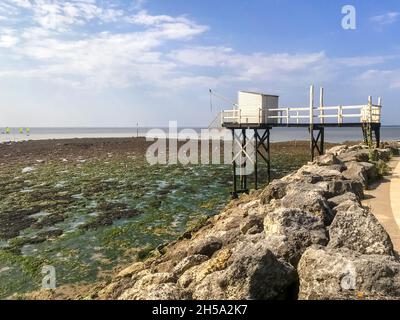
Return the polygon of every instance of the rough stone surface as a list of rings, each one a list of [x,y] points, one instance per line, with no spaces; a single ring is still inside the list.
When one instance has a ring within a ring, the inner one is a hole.
[[[232,262],[226,270],[220,271],[207,276],[194,288],[193,295],[193,299],[235,299],[239,300],[248,299],[271,299],[286,298],[292,287],[297,281],[297,277],[294,269],[288,264],[277,259],[269,249],[266,241],[261,241],[255,244],[246,242],[239,243],[231,258]]]
[[[349,162],[355,161],[360,162],[368,162],[369,160],[369,151],[364,149],[360,149],[358,150],[350,151],[342,154],[338,156],[339,160],[346,163]]]
[[[353,205],[353,203],[359,203],[359,200],[355,193],[349,192],[348,192],[341,195],[334,197],[328,199],[328,204],[332,207],[330,208],[334,208],[338,209],[336,207],[347,201],[351,201]]]
[[[220,239],[219,239],[215,237],[212,236],[201,239],[197,242],[196,242],[189,248],[189,252],[192,254],[206,255],[206,256],[210,257],[217,251],[222,247],[222,243]]]
[[[187,270],[204,262],[208,260],[210,258],[209,257],[204,255],[200,255],[196,254],[198,255],[192,255],[185,258],[179,263],[175,266],[173,270],[173,274],[177,275],[181,275],[182,274]]]
[[[145,290],[138,288],[131,288],[125,291],[119,298],[119,300],[186,300],[191,299],[190,293],[184,290],[175,284],[173,283],[163,283],[161,284],[155,284],[148,286]]]
[[[315,162],[317,165],[322,166],[341,165],[342,165],[342,163],[335,154],[329,153],[327,154],[326,154],[317,158]]]
[[[264,228],[266,236],[266,240],[269,248],[275,255],[296,266],[303,252],[310,246],[314,244],[325,245],[328,243],[327,233],[322,219],[307,212],[297,209],[279,209],[266,216],[264,223]]]
[[[279,199],[283,198],[286,194],[286,189],[288,185],[287,183],[280,180],[274,180],[267,186],[263,192],[262,192],[260,197],[263,204],[269,203],[272,199]]]
[[[328,249],[320,247],[318,248],[313,247],[308,249],[303,255],[298,266],[298,273],[300,282],[299,299],[322,300],[353,299],[400,299],[400,263],[390,256],[380,255],[363,255],[347,249]]]
[[[357,181],[363,184],[363,187],[366,187],[368,184],[368,174],[366,168],[361,163],[354,161],[353,161],[346,163],[346,165],[347,169],[342,173],[343,177],[349,180],[352,180]]]
[[[353,202],[352,206],[349,201],[342,205],[342,208],[336,206],[336,215],[330,227],[329,232],[330,241],[329,242],[328,247],[333,248],[347,248],[362,254],[372,254],[393,255],[393,245],[388,234],[373,214],[367,209],[362,208],[357,202]]]
[[[320,193],[315,191],[311,191],[293,190],[287,194],[283,199],[282,197],[281,203],[284,208],[290,208],[303,210],[308,212],[316,216],[321,217],[326,224],[330,224],[333,218],[333,214],[331,209],[325,197],[323,197]]]

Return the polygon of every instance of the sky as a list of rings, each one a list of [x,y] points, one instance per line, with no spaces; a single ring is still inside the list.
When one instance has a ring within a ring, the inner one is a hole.
[[[255,0],[251,1],[231,0],[113,0],[0,0],[0,127],[38,126],[63,127],[83,126],[134,127],[138,122],[140,126],[167,126],[169,121],[177,121],[179,126],[207,126],[220,110],[232,107],[214,98],[212,111],[210,107],[209,87],[236,102],[238,90],[250,90],[280,95],[280,105],[302,107],[308,105],[309,84],[325,87],[325,103],[331,105],[366,104],[368,96],[372,95],[375,103],[380,95],[383,102],[383,123],[387,125],[400,124],[400,42],[400,1],[356,0],[339,1],[315,0]],[[355,10],[355,29],[344,29],[342,7],[351,4]]]

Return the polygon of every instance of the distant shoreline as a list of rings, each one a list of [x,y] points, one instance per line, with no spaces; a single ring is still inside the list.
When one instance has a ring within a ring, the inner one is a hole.
[[[41,128],[30,128],[29,134],[23,133],[19,133],[19,128],[11,128],[11,134],[0,133],[0,143],[4,142],[23,141],[63,139],[114,138],[156,137],[156,132],[150,133],[151,127],[128,128],[113,128],[109,127],[97,128],[83,128],[69,128],[65,127]],[[327,128],[325,131],[325,140],[334,143],[342,143],[346,141],[362,141],[362,132],[360,128]],[[307,128],[272,128],[271,141],[276,142],[282,142],[296,140],[300,141],[309,139]],[[382,140],[400,140],[400,126],[382,126],[381,133]],[[202,128],[196,128],[186,128],[194,130],[188,135],[193,139],[199,140]],[[160,127],[155,129],[169,135],[169,129]],[[227,131],[227,138],[231,140],[231,134]],[[176,134],[172,133],[169,138],[176,138]],[[179,134],[183,128],[177,128]],[[186,133],[180,137],[186,139]]]

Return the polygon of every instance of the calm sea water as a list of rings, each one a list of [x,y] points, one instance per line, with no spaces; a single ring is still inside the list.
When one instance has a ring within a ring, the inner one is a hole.
[[[156,136],[154,129],[168,133],[168,128],[74,128],[63,128],[30,128],[29,133],[24,129],[22,134],[18,128],[11,128],[10,133],[6,134],[5,129],[0,129],[0,142],[32,140],[57,139],[86,138],[138,137],[152,137]],[[355,141],[362,140],[362,135],[361,128],[325,128],[325,141],[338,143],[346,141]],[[306,128],[273,128],[271,136],[271,140],[277,142],[297,140],[308,140],[309,136]],[[400,140],[400,126],[382,126],[381,133],[382,140]],[[192,133],[180,133],[183,127],[178,130],[178,137],[183,138],[187,136],[194,138],[199,138],[200,128],[192,128]],[[176,137],[176,134],[172,133],[170,136],[171,138]]]

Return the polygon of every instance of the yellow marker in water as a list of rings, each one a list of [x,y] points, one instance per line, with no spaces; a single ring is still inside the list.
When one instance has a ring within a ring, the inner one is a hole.
[[[10,134],[11,131],[9,127],[7,127],[5,131],[6,131],[6,134]]]
[[[30,128],[26,128],[26,134],[28,134],[29,136],[30,132]]]
[[[23,134],[23,128],[19,128],[19,133],[22,134]]]

